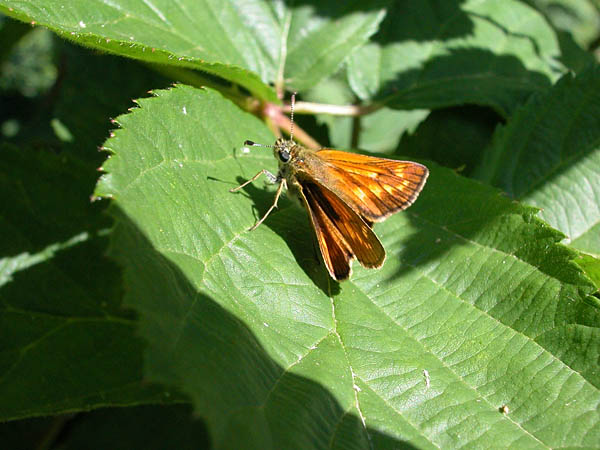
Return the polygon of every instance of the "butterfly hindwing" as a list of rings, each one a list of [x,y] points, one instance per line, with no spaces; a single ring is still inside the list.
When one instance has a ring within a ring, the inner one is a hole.
[[[301,197],[309,215],[311,223],[315,232],[317,242],[326,267],[331,277],[338,281],[346,279],[350,276],[351,272],[350,262],[353,258],[353,254],[341,236],[341,233],[336,229],[319,204],[309,193],[301,189]]]
[[[300,184],[304,202],[309,212],[323,258],[330,274],[337,280],[346,279],[350,274],[350,262],[355,256],[363,266],[370,268],[377,268],[383,264],[385,257],[385,250],[367,222],[362,219],[359,215],[334,193],[323,186],[310,180],[306,180]]]

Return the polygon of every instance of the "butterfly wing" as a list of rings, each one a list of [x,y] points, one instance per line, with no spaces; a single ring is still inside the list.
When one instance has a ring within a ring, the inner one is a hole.
[[[298,167],[299,175],[312,178],[340,198],[368,222],[379,222],[396,212],[408,208],[416,199],[423,187],[428,175],[428,169],[424,166],[414,162],[393,160],[328,149],[318,151],[305,154],[302,163]]]
[[[353,255],[347,244],[343,239],[339,231],[327,217],[323,210],[313,197],[309,199],[303,194],[301,194],[315,232],[316,237],[326,268],[333,279],[340,281],[349,278],[351,271],[350,261],[352,260]]]
[[[341,280],[348,278],[351,272],[350,262],[355,256],[363,266],[370,268],[381,267],[385,259],[385,250],[377,237],[366,222],[359,215],[334,193],[318,183],[306,179],[301,185],[301,196],[309,213],[316,235],[323,258],[329,272],[334,279]]]

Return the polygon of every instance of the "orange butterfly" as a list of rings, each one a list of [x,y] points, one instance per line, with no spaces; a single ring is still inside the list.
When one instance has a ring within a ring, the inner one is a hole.
[[[308,212],[325,265],[332,278],[336,280],[345,280],[351,275],[351,262],[355,258],[366,268],[381,268],[386,256],[384,248],[372,229],[373,222],[381,222],[392,214],[409,207],[416,199],[423,187],[428,176],[428,168],[415,162],[393,160],[328,149],[315,151],[307,149],[294,142],[292,128],[289,140],[278,138],[273,147],[274,155],[279,163],[279,170],[276,176],[264,169],[246,182],[230,191],[234,192],[253,182],[263,173],[271,182],[279,184],[273,204],[260,220],[250,229],[253,230],[260,225],[277,205],[280,196],[285,186],[291,196],[299,199]],[[263,146],[247,140],[245,146]],[[292,95],[292,126],[294,99]]]

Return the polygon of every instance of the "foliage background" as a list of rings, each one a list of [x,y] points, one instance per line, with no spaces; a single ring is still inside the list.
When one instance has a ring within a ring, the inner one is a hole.
[[[111,1],[1,0],[0,161],[2,252],[0,262],[0,421],[0,440],[5,448],[183,448],[222,447],[248,448],[549,447],[599,447],[600,351],[598,287],[600,283],[600,75],[597,62],[600,31],[600,4],[595,0],[482,0],[329,2],[297,1]],[[240,144],[246,139],[270,144],[274,138],[261,107],[279,108],[274,87],[300,91],[301,101],[382,106],[375,113],[357,117],[298,113],[296,122],[324,145],[423,161],[432,171],[425,190],[413,208],[375,227],[389,254],[382,271],[357,268],[350,282],[333,284],[316,260],[306,215],[287,201],[253,234],[246,230],[272,201],[273,189],[258,182],[234,196],[226,191],[262,168],[276,168],[271,153],[257,148],[246,154]]]

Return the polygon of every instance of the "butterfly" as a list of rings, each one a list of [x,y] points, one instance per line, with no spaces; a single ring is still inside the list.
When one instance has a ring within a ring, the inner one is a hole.
[[[293,95],[291,112],[292,126],[289,140],[280,138],[271,146],[245,141],[246,146],[271,147],[280,167],[276,175],[264,169],[244,183],[229,192],[235,192],[264,175],[271,182],[278,185],[273,204],[250,230],[256,229],[276,207],[285,187],[289,196],[297,198],[308,213],[325,266],[333,279],[340,281],[350,278],[351,264],[355,258],[365,268],[381,268],[387,253],[372,228],[374,222],[381,222],[391,215],[407,208],[414,202],[423,188],[429,173],[425,166],[415,162],[387,159],[331,149],[310,150],[293,141],[293,110],[295,95]]]

